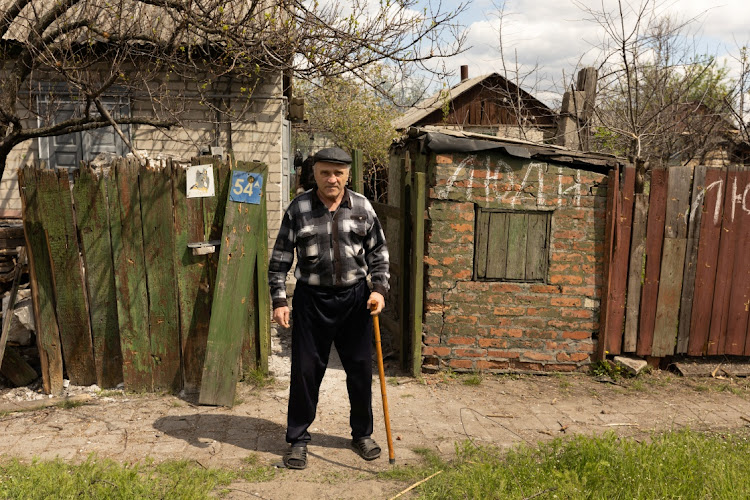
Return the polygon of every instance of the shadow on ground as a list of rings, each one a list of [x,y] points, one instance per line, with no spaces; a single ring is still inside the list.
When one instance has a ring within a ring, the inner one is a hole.
[[[288,446],[284,440],[285,432],[285,427],[269,420],[246,416],[205,414],[188,414],[162,417],[153,422],[153,427],[171,437],[184,440],[191,446],[198,448],[209,448],[214,441],[253,451],[272,453],[281,456],[286,450]],[[350,448],[350,437],[312,433],[314,446],[329,448]]]

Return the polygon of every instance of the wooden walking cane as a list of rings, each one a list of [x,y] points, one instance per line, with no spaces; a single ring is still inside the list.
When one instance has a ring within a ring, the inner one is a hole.
[[[373,323],[378,366],[382,399],[383,403],[383,409],[389,455],[389,464],[395,464],[395,457],[391,432],[385,380],[383,358],[381,344],[381,338],[379,326],[379,320],[378,315],[373,315]]]

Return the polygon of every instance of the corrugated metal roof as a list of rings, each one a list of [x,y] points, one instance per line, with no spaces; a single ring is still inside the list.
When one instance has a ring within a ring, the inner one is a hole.
[[[448,130],[436,127],[425,126],[408,128],[406,140],[420,140],[423,148],[438,153],[461,152],[472,152],[501,150],[514,157],[541,159],[557,163],[576,165],[590,170],[603,171],[618,164],[627,164],[626,160],[610,154],[572,150],[558,145],[533,143],[525,140],[506,138],[499,138],[495,136],[462,131]]]

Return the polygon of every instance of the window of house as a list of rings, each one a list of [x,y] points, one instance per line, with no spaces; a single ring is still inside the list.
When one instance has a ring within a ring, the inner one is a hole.
[[[111,126],[97,129],[83,131],[57,136],[39,138],[39,159],[47,162],[49,168],[76,168],[80,166],[81,161],[91,161],[101,153],[111,153],[122,157],[129,152],[124,142]],[[37,98],[39,125],[54,124],[81,115],[83,107],[81,103],[70,98],[60,97],[49,99],[47,95],[42,95]],[[129,116],[129,103],[126,97],[103,97],[102,102],[110,111],[113,117]],[[130,132],[129,125],[123,123],[120,127],[123,133],[128,137]]]
[[[507,211],[478,208],[476,216],[474,280],[506,280],[530,282],[545,281],[547,272],[549,249],[549,230],[552,212],[532,211]]]

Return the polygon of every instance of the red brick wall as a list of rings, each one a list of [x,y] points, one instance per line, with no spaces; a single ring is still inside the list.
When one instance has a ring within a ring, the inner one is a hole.
[[[606,198],[606,175],[556,164],[517,159],[496,152],[473,154],[433,155],[428,161],[429,174],[428,213],[425,254],[425,294],[423,366],[426,370],[450,368],[457,371],[575,371],[588,364],[595,347],[592,337],[598,330]],[[493,281],[473,281],[475,206],[486,208],[552,211],[548,271],[544,282],[528,283]]]

